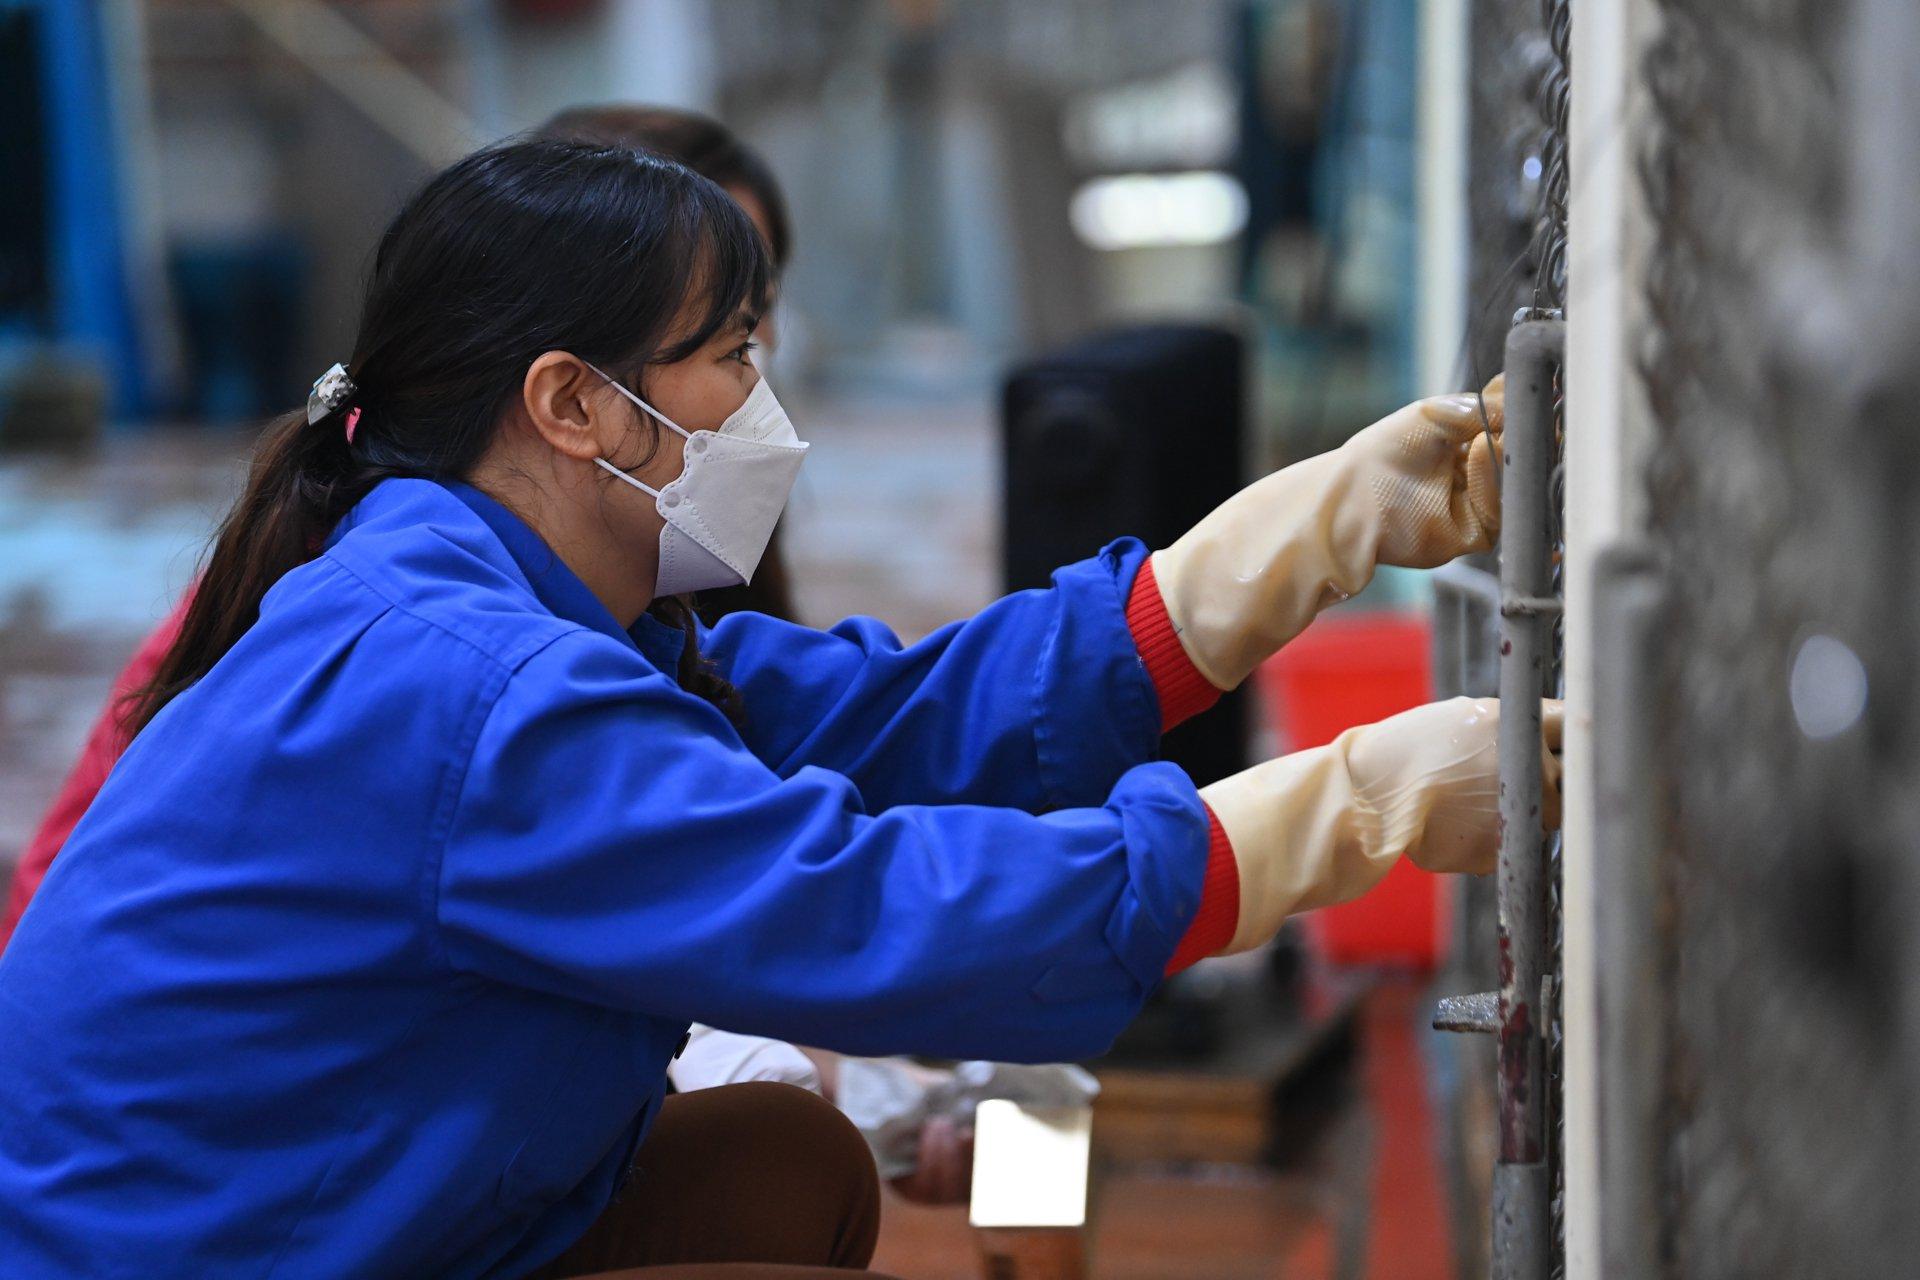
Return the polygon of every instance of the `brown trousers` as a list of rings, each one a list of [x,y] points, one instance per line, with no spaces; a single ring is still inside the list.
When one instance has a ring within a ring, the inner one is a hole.
[[[872,1257],[880,1224],[880,1188],[873,1159],[859,1132],[836,1108],[810,1092],[783,1084],[751,1082],[668,1097],[615,1200],[575,1244],[526,1280],[617,1280],[850,1280]]]

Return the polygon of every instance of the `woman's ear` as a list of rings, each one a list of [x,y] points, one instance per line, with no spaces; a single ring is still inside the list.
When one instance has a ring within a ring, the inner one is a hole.
[[[535,432],[561,454],[585,462],[604,455],[624,429],[609,418],[619,394],[579,358],[562,351],[548,351],[532,362],[523,382],[522,405]]]

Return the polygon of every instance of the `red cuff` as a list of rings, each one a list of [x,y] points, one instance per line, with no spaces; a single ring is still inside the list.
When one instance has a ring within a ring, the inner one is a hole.
[[[1207,812],[1209,827],[1208,852],[1201,899],[1198,911],[1164,971],[1170,976],[1209,956],[1216,954],[1229,944],[1237,927],[1240,905],[1240,887],[1237,863],[1226,833],[1210,807]]]
[[[1211,706],[1222,694],[1195,666],[1179,640],[1156,581],[1151,556],[1143,562],[1130,591],[1126,610],[1127,624],[1159,698],[1163,733]]]

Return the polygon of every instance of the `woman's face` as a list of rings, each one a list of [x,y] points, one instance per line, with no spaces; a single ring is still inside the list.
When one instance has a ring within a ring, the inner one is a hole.
[[[718,429],[744,402],[761,377],[753,362],[754,314],[743,309],[697,350],[673,363],[647,366],[636,391],[644,401],[688,433]],[[683,474],[686,439],[651,417],[612,387],[601,384],[594,416],[607,424],[599,436],[602,454],[611,464],[652,489],[660,491]],[[651,580],[657,569],[658,544],[664,521],[653,497],[600,471],[588,476],[599,490],[592,500],[597,518],[614,538],[612,549],[631,562],[617,571],[626,581]]]
[[[753,360],[755,317],[743,309],[702,347],[673,364],[648,366],[638,392],[650,405],[687,432],[717,429],[744,401],[761,378]],[[683,468],[685,440],[622,398],[622,403],[632,411],[632,425],[608,460],[655,489],[661,488],[679,476]],[[610,386],[605,393],[619,395]]]
[[[649,416],[578,356],[559,350],[543,353],[530,365],[513,418],[518,429],[502,430],[468,478],[526,519],[626,626],[651,602],[663,520],[652,497],[606,473],[597,462],[600,458],[657,491],[681,476],[684,456],[684,438]],[[637,390],[640,397],[688,433],[719,428],[744,402],[760,378],[752,359],[754,313],[743,309],[696,350],[673,363],[647,366]],[[682,326],[697,323],[704,311],[698,305],[683,312]],[[670,348],[678,339],[671,331],[663,344]]]

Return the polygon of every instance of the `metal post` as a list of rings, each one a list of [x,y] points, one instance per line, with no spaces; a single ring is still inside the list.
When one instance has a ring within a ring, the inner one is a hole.
[[[1636,546],[1617,546],[1601,553],[1594,566],[1593,703],[1607,716],[1607,732],[1596,735],[1593,779],[1595,800],[1596,1010],[1599,1095],[1599,1191],[1604,1237],[1600,1274],[1611,1280],[1633,1280],[1662,1274],[1660,1243],[1663,1218],[1661,1105],[1668,1052],[1661,916],[1658,719],[1659,711],[1655,655],[1665,603],[1663,578],[1652,554]]]
[[[1496,1280],[1544,1280],[1548,1273],[1551,1224],[1549,1172],[1546,1160],[1543,1062],[1548,1004],[1542,997],[1542,979],[1548,972],[1549,880],[1541,832],[1541,699],[1549,690],[1553,620],[1559,604],[1552,596],[1550,502],[1554,447],[1554,378],[1563,347],[1563,322],[1527,319],[1510,329],[1506,351],[1506,400],[1502,473],[1500,751],[1502,841],[1497,879],[1501,986],[1498,1007],[1499,1152],[1493,1183],[1493,1274]]]

